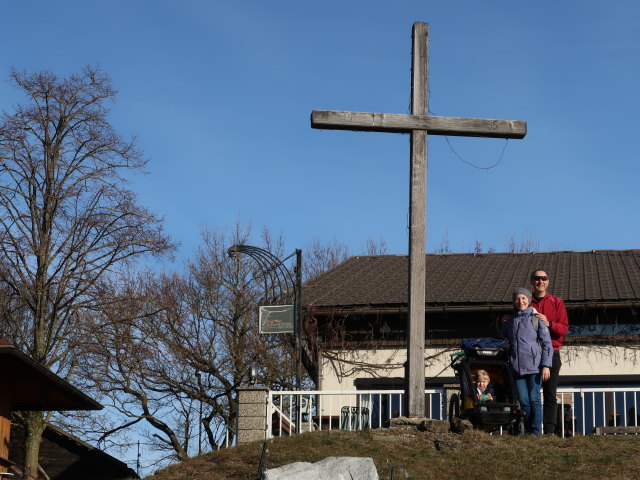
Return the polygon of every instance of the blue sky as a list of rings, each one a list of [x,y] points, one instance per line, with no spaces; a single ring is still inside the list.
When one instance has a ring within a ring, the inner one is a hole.
[[[238,221],[285,235],[289,248],[302,248],[313,239],[344,242],[355,255],[368,239],[387,241],[388,253],[407,253],[409,139],[407,135],[312,130],[308,119],[313,109],[408,113],[410,100],[411,26],[416,20],[430,23],[430,111],[436,115],[527,120],[528,137],[509,141],[502,161],[490,171],[473,168],[457,158],[443,137],[429,136],[427,211],[427,250],[433,252],[447,235],[452,251],[471,251],[476,240],[501,252],[510,237],[537,241],[541,250],[627,249],[639,247],[637,117],[640,100],[640,3],[629,1],[547,1],[525,2],[501,1],[241,1],[69,1],[51,2],[27,0],[2,2],[3,27],[0,31],[0,75],[6,79],[11,67],[30,70],[50,68],[63,75],[87,64],[99,65],[110,74],[119,94],[110,119],[122,134],[135,135],[149,160],[148,175],[135,177],[132,186],[145,206],[165,217],[167,231],[182,245],[178,256],[190,256],[203,228],[226,228]],[[451,144],[464,159],[481,167],[498,162],[505,140],[450,137]],[[0,84],[0,107],[7,109],[19,98],[5,81]]]
[[[433,252],[447,235],[452,251],[471,251],[476,240],[501,252],[510,237],[534,240],[543,251],[640,248],[638,132],[640,96],[640,3],[633,1],[456,1],[428,0],[368,1],[103,0],[6,0],[0,3],[0,78],[8,78],[11,67],[28,70],[51,69],[62,75],[96,64],[110,74],[119,94],[110,119],[121,134],[134,135],[150,161],[147,175],[133,178],[132,188],[139,193],[141,203],[164,217],[167,231],[182,244],[178,258],[191,255],[202,230],[230,228],[238,221],[285,235],[289,249],[302,248],[313,240],[345,242],[355,255],[368,239],[386,241],[389,253],[407,253],[409,138],[405,135],[311,130],[309,116],[313,109],[408,113],[410,106],[411,26],[416,20],[430,23],[430,111],[436,115],[527,120],[528,137],[509,141],[501,162],[489,171],[471,167],[454,155],[444,137],[429,136],[427,211],[427,250]],[[498,162],[506,141],[452,137],[449,142],[466,161],[485,168]],[[7,109],[21,99],[7,83],[0,80],[0,108]]]

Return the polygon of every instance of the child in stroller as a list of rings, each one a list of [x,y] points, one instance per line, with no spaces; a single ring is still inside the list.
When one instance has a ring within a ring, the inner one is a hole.
[[[491,380],[489,375],[486,370],[478,369],[475,375],[476,387],[476,398],[481,402],[490,402],[495,401],[495,392],[494,387],[490,384]]]
[[[449,412],[449,416],[469,420],[476,428],[491,432],[503,427],[507,428],[511,433],[516,434],[523,431],[521,409],[517,397],[514,379],[511,369],[507,361],[508,355],[508,343],[501,339],[484,339],[479,341],[462,342],[464,351],[453,355],[451,365],[455,372],[460,384],[460,393],[451,396]],[[482,392],[478,392],[478,387],[482,387]]]

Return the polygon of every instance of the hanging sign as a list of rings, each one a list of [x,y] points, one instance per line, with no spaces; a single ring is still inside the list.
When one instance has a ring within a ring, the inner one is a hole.
[[[271,306],[259,306],[259,333],[264,334],[273,334],[294,333],[294,305],[273,305]]]

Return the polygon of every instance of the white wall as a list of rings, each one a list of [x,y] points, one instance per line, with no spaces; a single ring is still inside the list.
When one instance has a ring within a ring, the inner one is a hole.
[[[406,349],[381,350],[359,350],[342,352],[332,351],[323,352],[320,384],[319,388],[324,391],[355,390],[354,382],[356,378],[373,378],[404,377],[403,365],[406,359]],[[561,350],[562,365],[561,375],[611,375],[640,374],[640,345],[634,348],[628,347],[565,346]],[[455,374],[450,366],[450,354],[459,350],[453,349],[448,350],[428,348],[425,351],[425,376],[429,378],[440,377],[450,377]]]

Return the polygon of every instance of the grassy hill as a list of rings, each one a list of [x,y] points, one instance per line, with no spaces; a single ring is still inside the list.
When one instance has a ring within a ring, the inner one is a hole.
[[[457,479],[480,480],[559,479],[563,480],[604,479],[640,479],[640,436],[591,436],[570,438],[521,436],[493,436],[477,431],[468,432],[463,435],[381,429],[359,432],[334,431],[313,432],[294,437],[277,438],[268,443],[267,469],[298,461],[315,462],[329,456],[346,456],[373,457],[381,480],[388,480],[391,467],[402,466],[407,470],[410,479],[433,480]],[[225,480],[229,479],[256,480],[263,445],[258,442],[222,451],[210,453],[164,469],[146,479],[150,480]],[[404,478],[400,473],[396,472],[395,479]]]

